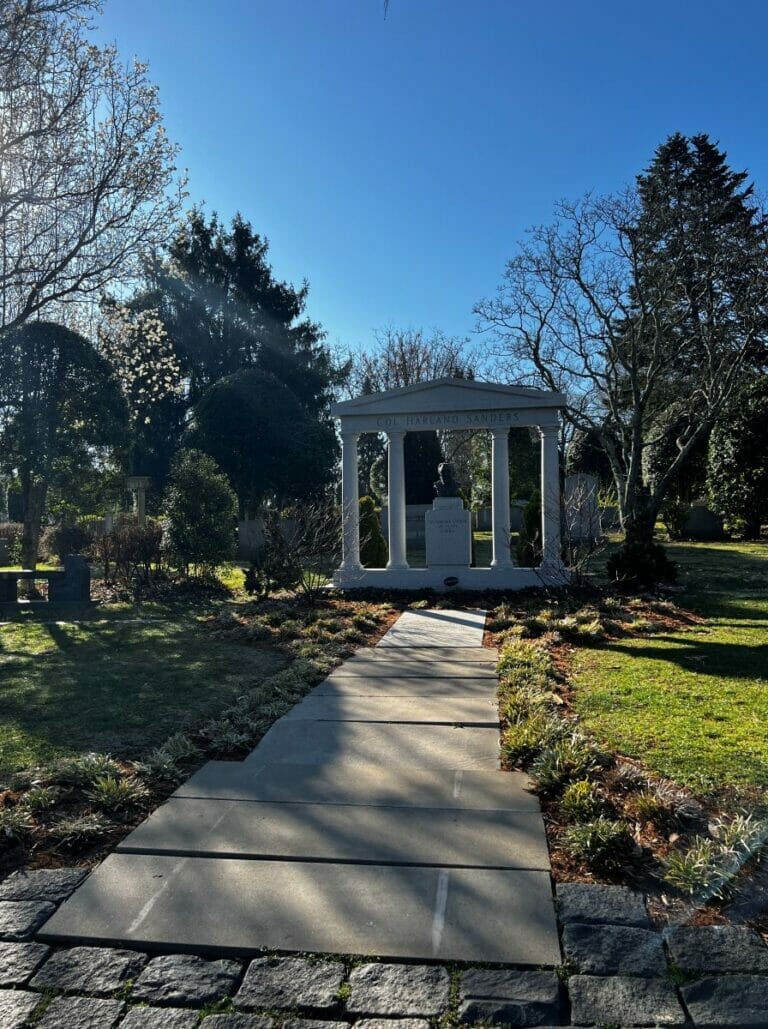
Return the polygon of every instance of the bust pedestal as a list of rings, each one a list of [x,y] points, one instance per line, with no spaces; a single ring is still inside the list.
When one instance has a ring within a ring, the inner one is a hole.
[[[471,563],[471,513],[463,508],[463,500],[459,497],[438,497],[433,501],[432,510],[425,512],[426,561],[427,567],[446,566],[469,567]]]

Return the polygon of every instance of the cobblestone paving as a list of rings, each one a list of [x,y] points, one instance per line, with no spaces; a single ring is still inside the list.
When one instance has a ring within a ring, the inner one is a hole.
[[[81,947],[50,948],[34,941],[36,907],[60,903],[81,879],[77,873],[37,872],[28,877],[18,872],[0,884],[0,903],[19,906],[19,913],[5,912],[0,933],[0,1029],[194,1029],[423,1029],[484,1024],[528,1027],[599,1026],[768,1027],[768,950],[756,932],[735,926],[675,927],[661,932],[652,928],[642,897],[621,887],[562,885],[556,889],[565,961],[560,971],[530,969],[364,961],[319,955],[254,955],[252,959],[235,960],[195,955],[149,955],[123,948]]]

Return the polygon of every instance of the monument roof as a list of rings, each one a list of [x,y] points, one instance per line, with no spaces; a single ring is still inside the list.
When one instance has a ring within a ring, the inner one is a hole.
[[[338,417],[452,410],[458,411],[501,410],[535,408],[559,409],[565,406],[567,400],[563,394],[519,385],[505,385],[474,380],[447,377],[383,392],[365,395],[332,405],[332,414]]]

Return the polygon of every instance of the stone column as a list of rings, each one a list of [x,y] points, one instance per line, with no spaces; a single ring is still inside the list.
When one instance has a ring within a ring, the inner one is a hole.
[[[406,515],[405,492],[404,441],[405,431],[388,431],[388,511],[389,533],[389,557],[387,569],[403,569],[408,568],[406,556]]]
[[[342,449],[342,559],[341,570],[357,572],[362,569],[359,552],[358,456],[357,451],[358,433],[341,431]]]
[[[510,545],[509,462],[508,429],[493,429],[492,434],[492,545],[493,555],[491,568],[511,568]]]
[[[561,517],[559,455],[558,443],[559,431],[557,426],[540,426],[541,444],[541,487],[542,509],[542,566],[552,569],[562,568],[561,551]]]

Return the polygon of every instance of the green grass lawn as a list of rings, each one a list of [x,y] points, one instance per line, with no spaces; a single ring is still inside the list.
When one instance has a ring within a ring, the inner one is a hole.
[[[575,704],[586,728],[619,752],[642,759],[650,768],[695,788],[716,789],[731,785],[768,787],[768,545],[761,543],[670,543],[670,556],[678,563],[680,585],[685,589],[677,602],[704,617],[705,622],[690,629],[604,642],[592,649],[579,648],[574,656]]]
[[[46,762],[60,756],[97,750],[136,759],[148,748],[163,742],[170,734],[220,709],[239,688],[251,686],[280,668],[284,660],[273,651],[216,641],[202,630],[188,605],[142,605],[142,620],[136,620],[129,605],[112,605],[79,622],[25,620],[0,625],[0,779],[14,769]]]

